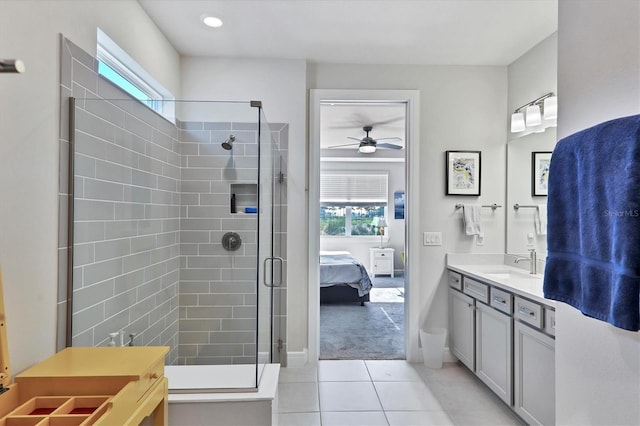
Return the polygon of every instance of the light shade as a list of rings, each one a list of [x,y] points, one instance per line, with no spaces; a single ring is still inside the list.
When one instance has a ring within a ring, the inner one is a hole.
[[[521,112],[517,112],[511,115],[511,132],[515,133],[524,131],[526,129],[525,122],[524,114]]]
[[[385,218],[383,217],[374,217],[374,218],[371,223],[372,226],[381,227],[387,227],[388,225]]]
[[[360,153],[373,153],[376,151],[376,147],[373,145],[360,145],[358,149]]]
[[[525,120],[527,127],[540,125],[542,122],[540,108],[537,104],[528,106],[526,109]]]
[[[549,120],[553,120],[557,119],[557,96],[552,96],[544,99],[544,119],[545,121]]]

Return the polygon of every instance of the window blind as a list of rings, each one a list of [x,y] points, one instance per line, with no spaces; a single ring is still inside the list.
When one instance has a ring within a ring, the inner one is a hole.
[[[388,202],[388,174],[382,173],[361,173],[357,174],[339,173],[322,173],[320,177],[320,200],[321,204],[363,205],[386,205]]]

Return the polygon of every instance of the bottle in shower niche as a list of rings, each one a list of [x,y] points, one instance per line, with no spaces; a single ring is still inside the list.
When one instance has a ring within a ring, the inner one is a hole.
[[[237,213],[236,201],[236,197],[235,193],[231,195],[230,204],[230,213]]]

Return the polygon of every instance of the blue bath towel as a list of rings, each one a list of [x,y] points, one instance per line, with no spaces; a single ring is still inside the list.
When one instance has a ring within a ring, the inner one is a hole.
[[[640,114],[605,122],[562,139],[553,151],[550,167],[548,189],[548,213],[547,234],[548,252],[544,280],[544,297],[572,305],[584,314],[627,330],[636,331],[640,330]]]

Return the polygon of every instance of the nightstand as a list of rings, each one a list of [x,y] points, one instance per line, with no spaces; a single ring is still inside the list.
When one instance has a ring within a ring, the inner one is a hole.
[[[389,275],[394,278],[394,248],[370,248],[370,264],[371,272],[374,277],[377,275]]]

